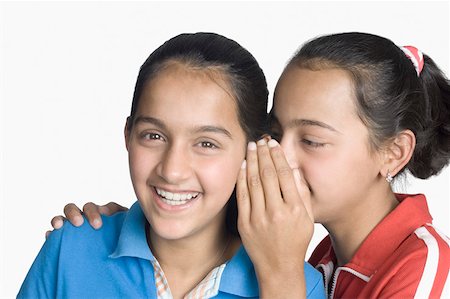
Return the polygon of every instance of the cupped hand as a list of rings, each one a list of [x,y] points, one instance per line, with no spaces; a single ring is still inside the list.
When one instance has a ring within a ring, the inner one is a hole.
[[[51,224],[54,229],[58,229],[62,227],[65,220],[67,220],[75,226],[81,226],[84,222],[83,214],[86,217],[90,224],[94,229],[99,229],[102,225],[101,215],[105,215],[109,216],[121,211],[125,211],[128,209],[114,202],[110,202],[104,205],[98,205],[91,202],[87,202],[83,207],[83,211],[80,210],[75,204],[71,203],[67,204],[64,208],[64,213],[65,217],[60,215],[53,217],[51,221]],[[46,237],[48,237],[51,231],[46,231]]]
[[[243,243],[254,265],[260,287],[260,296],[268,298],[274,296],[291,297],[300,298],[305,296],[305,289],[303,268],[307,248],[312,237],[314,226],[314,220],[311,212],[310,193],[308,186],[301,176],[299,169],[291,169],[279,144],[273,139],[267,143],[263,138],[256,144],[250,141],[247,152],[247,158],[244,162],[240,172],[237,184],[238,220],[238,229]]]

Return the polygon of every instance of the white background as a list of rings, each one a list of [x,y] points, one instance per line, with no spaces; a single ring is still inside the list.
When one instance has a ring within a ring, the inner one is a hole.
[[[265,72],[271,92],[286,62],[300,44],[316,35],[345,31],[363,31],[386,36],[400,45],[414,44],[433,58],[449,76],[449,2],[391,2],[317,2],[310,2],[95,2],[0,3],[0,217],[0,297],[15,297],[22,281],[44,241],[44,232],[49,229],[52,216],[62,213],[63,206],[70,201],[81,205],[89,200],[103,204],[113,200],[129,207],[135,200],[128,173],[127,156],[123,139],[123,126],[130,109],[133,90],[139,67],[151,52],[164,41],[181,32],[211,31],[223,34],[239,42],[255,55]],[[435,222],[446,234],[450,235],[450,192],[449,188],[450,172],[448,168],[437,177],[427,181],[420,181],[409,178],[401,184],[401,192],[426,192]],[[325,233],[318,226],[313,246]]]

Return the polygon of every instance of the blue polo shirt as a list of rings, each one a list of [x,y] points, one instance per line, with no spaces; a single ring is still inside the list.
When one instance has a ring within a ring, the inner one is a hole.
[[[157,298],[154,277],[154,270],[150,261],[154,258],[147,244],[145,230],[146,219],[137,201],[129,211],[115,214],[109,217],[103,216],[103,225],[101,229],[95,230],[85,221],[81,227],[77,228],[66,222],[62,228],[53,232],[45,242],[27,275],[16,298]],[[253,266],[244,248],[242,246],[227,264],[221,278],[219,292],[215,298],[255,298],[259,297],[258,285]],[[321,274],[310,265],[305,262],[305,274],[308,298],[325,298],[323,283]]]

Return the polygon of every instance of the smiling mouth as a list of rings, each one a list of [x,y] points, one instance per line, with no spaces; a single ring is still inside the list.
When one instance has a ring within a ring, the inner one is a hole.
[[[176,206],[185,204],[194,199],[199,195],[199,192],[187,193],[177,193],[171,192],[161,189],[155,187],[155,190],[158,195],[163,202],[169,205]]]

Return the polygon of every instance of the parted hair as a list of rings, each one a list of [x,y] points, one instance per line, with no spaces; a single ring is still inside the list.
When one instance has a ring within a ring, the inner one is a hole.
[[[348,32],[317,37],[304,44],[295,54],[287,65],[311,69],[338,68],[348,71],[353,81],[358,115],[369,129],[371,146],[376,149],[380,149],[383,145],[402,131],[408,129],[414,133],[416,138],[416,145],[411,159],[402,171],[407,169],[416,177],[424,179],[437,174],[449,163],[450,155],[450,88],[449,81],[431,58],[424,54],[424,65],[419,77],[413,64],[400,48],[389,39],[368,33]]]

